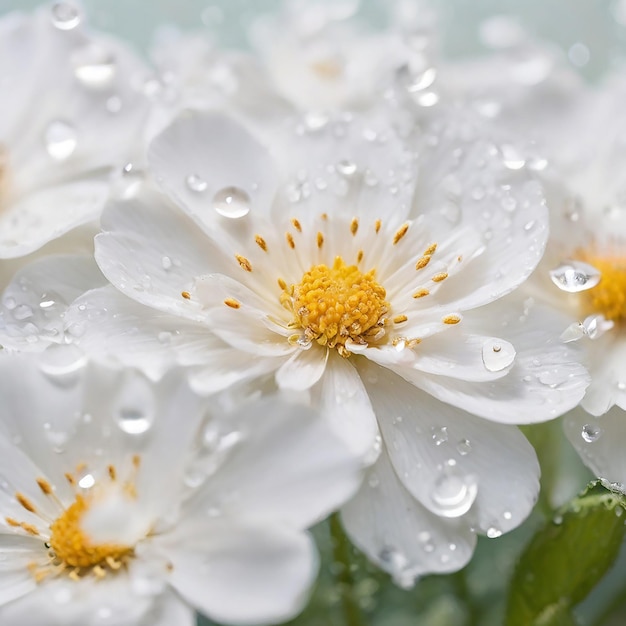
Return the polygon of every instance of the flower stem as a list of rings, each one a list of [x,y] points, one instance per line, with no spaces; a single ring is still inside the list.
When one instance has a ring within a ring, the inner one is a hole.
[[[351,554],[351,544],[344,531],[340,521],[339,515],[335,513],[330,518],[330,530],[333,549],[333,558],[336,568],[336,583],[340,591],[342,607],[345,622],[345,626],[366,626],[355,593],[355,580],[351,567],[352,563]]]

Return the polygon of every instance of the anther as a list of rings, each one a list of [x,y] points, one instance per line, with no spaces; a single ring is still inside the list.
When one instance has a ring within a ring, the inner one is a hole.
[[[443,272],[436,274],[430,279],[434,282],[438,283],[443,281],[444,280],[448,277],[448,273],[444,272]]]
[[[393,240],[393,244],[396,245],[405,235],[409,228],[409,224],[405,222],[398,230],[394,236]]]
[[[322,233],[318,231],[317,236],[317,244],[318,248],[322,248],[324,241],[324,237]]]
[[[235,309],[239,309],[241,306],[240,302],[233,298],[228,298],[224,300],[224,304],[231,308]]]
[[[399,324],[407,321],[408,317],[405,315],[399,315],[395,317],[394,317],[392,321],[396,324]]]
[[[181,295],[184,299],[190,300],[191,298],[191,294],[187,291],[183,291],[182,290]]]
[[[241,268],[248,272],[252,272],[252,266],[249,260],[246,258],[240,255],[235,255],[235,257]]]
[[[353,218],[350,225],[350,230],[353,236],[355,236],[358,230],[359,224],[359,223],[357,218]]]
[[[286,240],[290,248],[293,249],[295,248],[295,242],[291,233],[287,232],[285,235]]]
[[[380,231],[381,225],[382,224],[380,219],[377,219],[375,222],[375,232],[377,233]]]
[[[415,265],[416,270],[418,270],[422,269],[428,265],[431,259],[431,255],[423,255],[416,263],[416,267]]]
[[[48,481],[43,478],[37,478],[36,480],[37,484],[44,495],[49,495],[53,494],[53,489],[51,485]]]
[[[255,241],[260,248],[264,251],[267,252],[267,244],[265,240],[261,236],[257,234],[256,236],[255,234]]]
[[[418,290],[413,294],[413,298],[418,299],[426,296],[430,293],[428,289],[424,288],[422,288]]]
[[[22,494],[18,492],[15,495],[16,500],[20,503],[23,508],[32,513],[37,513],[36,507]]]
[[[302,228],[300,223],[298,219],[294,218],[292,218],[291,222],[294,227],[298,232],[302,232]]]
[[[461,321],[461,318],[457,315],[448,315],[441,319],[443,323],[446,324],[452,325],[457,324]]]

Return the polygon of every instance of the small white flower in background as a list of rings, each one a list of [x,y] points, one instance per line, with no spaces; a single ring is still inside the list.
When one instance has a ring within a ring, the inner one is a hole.
[[[148,106],[139,88],[146,70],[124,45],[108,37],[91,35],[85,32],[82,14],[74,4],[58,2],[28,15],[14,12],[0,19],[0,73],[2,77],[0,131],[0,259],[25,256],[73,229],[97,221],[111,186],[110,174],[116,168],[122,170],[136,150],[136,141]]]
[[[494,538],[518,525],[531,510],[538,490],[538,467],[533,449],[513,424],[547,420],[575,406],[584,393],[588,375],[575,359],[576,349],[557,341],[562,318],[525,300],[506,295],[526,279],[541,257],[547,235],[547,213],[537,184],[523,171],[508,168],[498,148],[480,136],[481,127],[442,118],[423,128],[413,149],[400,145],[382,121],[339,114],[302,134],[284,154],[275,146],[275,158],[289,161],[296,179],[275,168],[273,156],[240,126],[225,117],[188,112],[154,141],[150,155],[153,172],[186,215],[151,191],[108,207],[96,245],[96,258],[103,272],[126,296],[110,287],[89,292],[73,304],[65,322],[83,325],[78,345],[94,354],[114,356],[154,372],[153,362],[162,363],[165,348],[176,354],[179,363],[193,365],[191,383],[204,394],[237,382],[274,377],[278,387],[307,393],[336,431],[367,464],[379,459],[358,496],[344,510],[344,520],[354,542],[405,586],[422,573],[458,570],[470,558],[478,531]]]
[[[208,419],[205,405],[173,373],[154,388],[138,373],[107,370],[91,366],[66,373],[43,371],[38,361],[6,356],[0,360],[2,403],[0,410],[0,622],[4,626],[144,625],[183,626],[195,624],[194,608],[223,623],[242,624],[276,623],[295,615],[303,606],[318,569],[314,543],[304,530],[342,503],[358,486],[360,475],[357,465],[312,409],[273,398],[253,402],[232,412],[214,402]]]

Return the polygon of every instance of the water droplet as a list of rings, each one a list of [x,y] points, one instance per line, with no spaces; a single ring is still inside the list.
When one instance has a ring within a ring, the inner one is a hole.
[[[562,524],[563,520],[563,517],[560,515],[555,515],[552,520],[552,521],[555,525],[559,525]]]
[[[592,340],[598,339],[601,336],[606,332],[614,327],[614,323],[612,320],[608,320],[601,314],[589,315],[584,319],[581,325],[585,334]]]
[[[329,117],[326,113],[320,112],[308,112],[304,118],[304,124],[307,130],[311,132],[316,132],[321,130],[326,127],[329,121]]]
[[[122,386],[113,411],[113,416],[117,425],[124,433],[135,436],[147,433],[153,425],[155,417],[155,399],[151,385],[146,379],[137,373],[129,372]]]
[[[213,207],[218,214],[224,217],[235,219],[246,216],[250,210],[250,196],[242,189],[230,186],[217,191],[213,198]]]
[[[432,439],[437,446],[438,446],[448,441],[448,431],[446,426],[438,428],[434,427],[432,429]]]
[[[508,521],[512,519],[512,514],[511,512],[507,510],[502,513],[503,518]]]
[[[83,489],[90,489],[95,485],[96,481],[93,475],[88,473],[78,480],[78,485]]]
[[[409,563],[407,558],[403,553],[393,546],[384,546],[378,554],[382,568],[390,573],[395,583],[402,588],[409,588],[414,584],[415,576],[408,568]]]
[[[482,358],[484,366],[488,371],[495,372],[501,371],[512,365],[515,359],[516,353],[515,349],[511,343],[501,339],[493,338],[484,342],[482,349]]]
[[[472,476],[462,476],[458,473],[445,470],[440,475],[435,482],[431,494],[431,499],[436,508],[436,512],[443,517],[454,518],[465,514],[470,509],[476,498],[478,490],[478,484]]]
[[[185,182],[188,188],[192,191],[197,193],[201,193],[207,190],[208,185],[206,181],[202,178],[196,174],[191,174],[186,177]]]
[[[10,296],[5,296],[3,300],[3,303],[4,307],[8,310],[14,310],[17,304],[15,298],[14,298]]]
[[[152,424],[152,416],[146,413],[142,408],[136,407],[121,407],[117,413],[117,422],[120,429],[126,433],[136,435],[142,434],[148,431]]]
[[[590,289],[594,287],[600,282],[601,274],[597,269],[587,263],[576,261],[567,261],[550,271],[550,277],[555,285],[562,290],[571,293],[575,293]]]
[[[486,533],[488,538],[497,538],[501,536],[503,532],[494,526],[492,526],[487,529]]]
[[[228,433],[221,436],[216,447],[216,452],[224,452],[231,449],[238,444],[244,439],[243,433],[239,431],[232,431]]]
[[[71,30],[78,26],[81,20],[81,16],[77,7],[68,2],[56,2],[51,9],[51,14],[52,24],[57,28],[61,30]]]
[[[503,157],[503,162],[506,167],[511,170],[518,170],[524,167],[526,160],[515,146],[509,145],[502,145],[501,149]]]
[[[346,159],[345,159],[338,162],[336,167],[338,172],[344,176],[348,177],[352,176],[356,173],[357,169],[356,163]]]
[[[52,158],[58,161],[62,161],[70,157],[75,150],[77,143],[77,138],[75,128],[68,123],[60,120],[55,120],[50,123],[45,130],[44,137],[45,146],[48,153]]]
[[[205,473],[200,467],[193,466],[188,468],[183,477],[183,481],[186,486],[192,489],[196,488],[203,484],[207,477]]]
[[[581,435],[584,441],[588,443],[592,443],[596,441],[600,438],[602,434],[602,430],[598,427],[594,425],[590,424],[586,424],[582,426]]]
[[[72,56],[72,62],[76,79],[85,86],[94,89],[103,88],[109,86],[115,77],[116,71],[116,64],[114,55],[108,50],[96,44],[91,44],[76,51]]]
[[[167,270],[171,269],[172,265],[172,261],[170,257],[166,256],[163,256],[161,260],[161,264],[163,269],[167,271]]]
[[[468,454],[471,450],[471,444],[469,440],[467,439],[461,439],[457,445],[457,450],[460,455],[464,456]]]
[[[87,361],[86,355],[77,347],[73,345],[55,344],[47,348],[40,356],[39,363],[41,371],[53,382],[58,385],[64,387],[71,387],[79,381],[79,373]]]
[[[15,319],[19,321],[23,321],[33,316],[33,312],[32,308],[29,305],[21,304],[14,307],[12,311],[12,314]]]

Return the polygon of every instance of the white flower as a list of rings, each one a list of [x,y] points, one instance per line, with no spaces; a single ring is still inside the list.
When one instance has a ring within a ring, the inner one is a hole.
[[[109,176],[112,168],[124,166],[132,155],[133,146],[146,110],[145,98],[134,86],[144,73],[142,66],[122,44],[108,38],[88,35],[84,32],[81,12],[71,3],[60,2],[29,15],[13,13],[0,20],[0,72],[3,81],[0,98],[0,259],[25,256],[73,229],[97,220],[110,188]]]
[[[183,626],[195,624],[194,608],[220,622],[239,624],[272,623],[290,618],[302,608],[318,568],[314,544],[304,530],[353,494],[360,477],[356,465],[311,409],[270,398],[243,407],[233,413],[215,401],[208,420],[205,406],[172,374],[155,389],[135,373],[87,368],[64,373],[44,371],[35,362],[8,356],[0,360],[2,400],[0,413],[0,622],[5,626],[96,625],[105,624]]]
[[[287,155],[298,174],[295,182],[274,169],[272,156],[243,129],[223,116],[189,113],[153,142],[151,157],[153,171],[187,216],[153,193],[110,206],[103,219],[104,232],[96,239],[96,258],[105,275],[139,306],[111,288],[91,291],[72,305],[66,323],[82,323],[85,330],[78,345],[94,353],[109,353],[141,367],[163,360],[160,324],[169,333],[167,342],[179,361],[192,366],[192,384],[206,394],[224,385],[273,375],[279,388],[305,391],[356,453],[371,462],[384,451],[370,478],[382,488],[365,486],[344,516],[354,541],[406,585],[422,572],[455,570],[468,560],[475,540],[473,529],[495,536],[517,525],[530,510],[536,496],[538,468],[533,450],[513,424],[547,420],[578,404],[587,383],[586,371],[574,361],[575,350],[559,343],[556,333],[563,320],[525,300],[498,300],[525,280],[540,258],[547,234],[546,210],[536,184],[523,172],[507,169],[498,150],[475,134],[478,128],[441,119],[421,131],[414,153],[397,145],[391,131],[356,118],[330,118],[323,129],[304,135]],[[411,527],[433,536],[432,549],[424,550]]]

